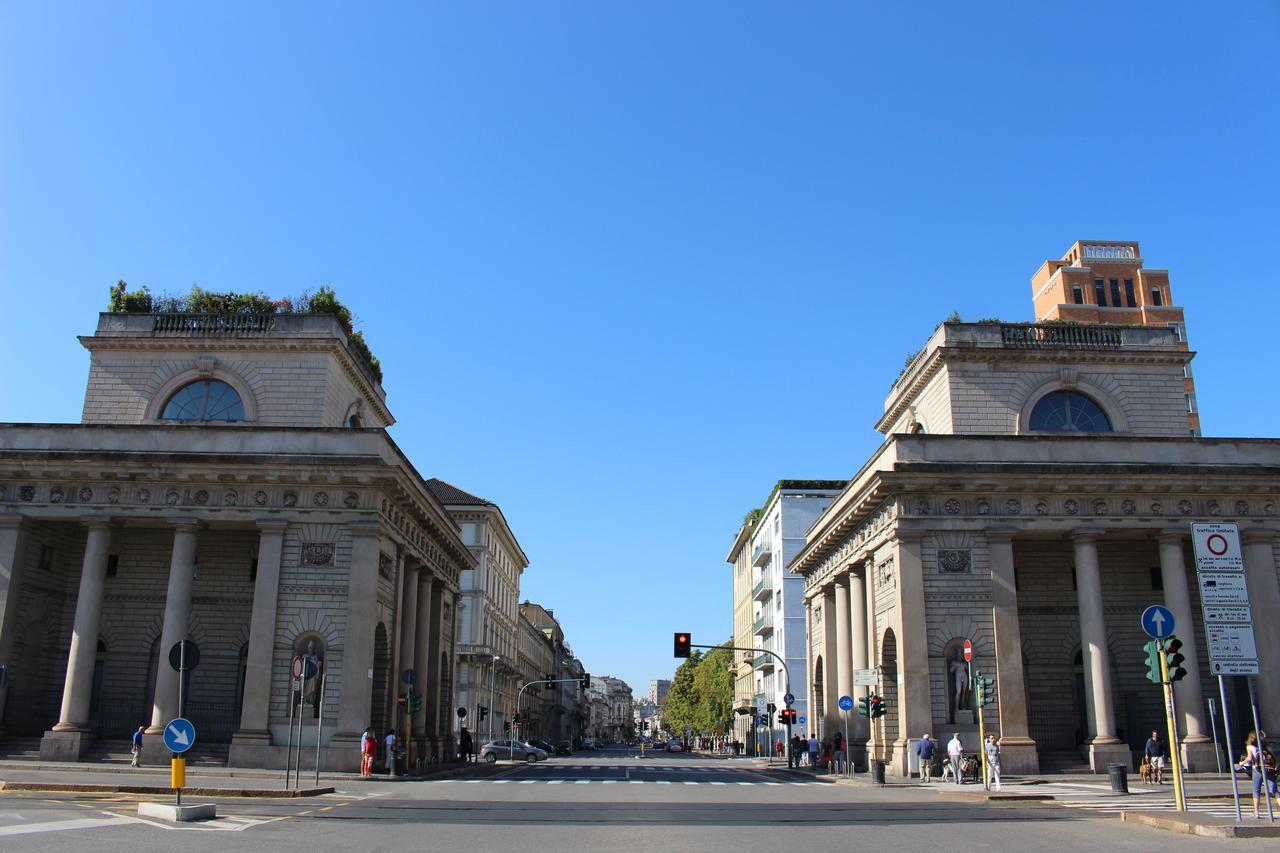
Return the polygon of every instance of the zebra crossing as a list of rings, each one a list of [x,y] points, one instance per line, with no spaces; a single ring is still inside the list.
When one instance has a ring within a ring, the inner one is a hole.
[[[429,780],[429,784],[438,785],[664,785],[751,786],[811,786],[828,787],[825,783],[813,781],[733,780],[710,780],[706,779],[686,780],[663,780],[579,778],[566,777],[566,778],[509,779],[443,779]]]
[[[1071,792],[1053,792],[1054,803],[1060,806],[1099,813],[1117,815],[1123,812],[1176,812],[1176,806],[1171,795],[1166,792],[1155,795],[1148,794],[1114,795],[1098,794],[1094,795]],[[1220,799],[1202,800],[1188,799],[1187,807],[1189,812],[1235,819],[1235,807],[1233,801],[1229,798],[1224,800]],[[1248,817],[1252,809],[1245,796],[1242,800],[1244,814]]]

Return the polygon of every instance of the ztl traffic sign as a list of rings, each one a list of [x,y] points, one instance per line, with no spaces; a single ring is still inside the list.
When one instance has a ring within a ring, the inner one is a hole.
[[[1164,639],[1174,633],[1175,621],[1172,612],[1167,608],[1161,605],[1151,605],[1142,612],[1141,623],[1144,630],[1150,637],[1157,639]]]
[[[185,718],[175,718],[166,725],[163,734],[163,740],[166,748],[174,753],[182,753],[190,749],[196,739],[196,735],[193,724]]]

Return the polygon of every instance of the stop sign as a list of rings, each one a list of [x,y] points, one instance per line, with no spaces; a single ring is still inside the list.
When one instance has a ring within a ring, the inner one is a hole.
[[[963,646],[963,654],[965,662],[969,662],[972,660],[973,650],[971,641],[965,639]]]

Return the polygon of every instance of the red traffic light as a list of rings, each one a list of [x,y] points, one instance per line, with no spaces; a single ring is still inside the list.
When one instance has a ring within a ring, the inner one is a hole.
[[[674,634],[674,657],[683,658],[687,658],[691,656],[691,634],[678,632]]]

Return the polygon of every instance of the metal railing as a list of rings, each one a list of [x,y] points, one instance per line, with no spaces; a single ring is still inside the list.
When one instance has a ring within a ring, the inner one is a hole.
[[[1012,324],[1001,324],[1001,338],[1004,346],[1018,348],[1117,349],[1122,347],[1121,329],[1086,325]]]
[[[153,315],[152,333],[156,335],[203,336],[245,336],[270,334],[276,324],[276,314],[208,313],[159,313]]]

